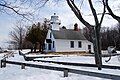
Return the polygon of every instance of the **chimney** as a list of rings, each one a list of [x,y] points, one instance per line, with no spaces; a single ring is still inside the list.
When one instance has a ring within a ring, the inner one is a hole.
[[[66,29],[65,25],[64,27],[63,25],[62,29]]]
[[[74,31],[79,31],[78,26],[78,24],[76,22],[74,25]]]

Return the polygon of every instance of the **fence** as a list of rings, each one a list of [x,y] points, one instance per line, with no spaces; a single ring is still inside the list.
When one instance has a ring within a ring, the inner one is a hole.
[[[44,62],[53,63],[66,65],[77,66],[92,67],[99,67],[95,64],[91,64],[83,63],[78,63],[66,62],[62,62],[58,61],[60,62],[56,61],[50,61],[46,60],[48,61],[44,60],[34,60],[32,61]],[[102,65],[102,68],[115,69],[119,69],[120,71],[120,66],[116,66],[108,65]]]
[[[14,52],[11,51],[9,52],[2,57],[4,59],[11,57],[14,57]]]
[[[4,59],[2,60],[1,61],[1,68],[6,67],[7,62],[8,64],[12,64],[19,65],[21,66],[21,69],[25,69],[25,66],[31,67],[38,68],[46,69],[59,71],[63,71],[64,76],[63,74],[64,77],[68,77],[68,72],[78,74],[92,76],[97,77],[110,79],[119,80],[120,78],[120,76],[116,75],[114,75],[102,73],[93,72],[80,70],[73,69],[60,67],[56,67],[43,65],[32,64],[19,62],[9,61],[8,61]]]

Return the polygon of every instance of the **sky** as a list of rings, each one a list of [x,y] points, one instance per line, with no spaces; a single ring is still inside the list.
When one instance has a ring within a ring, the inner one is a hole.
[[[50,19],[50,18],[55,12],[59,17],[59,18],[61,21],[61,26],[66,26],[68,28],[73,28],[73,24],[78,23],[80,28],[83,28],[84,26],[76,17],[67,4],[66,1],[63,0],[58,3],[52,2],[53,1],[46,3],[46,5],[42,7],[37,10],[36,9],[34,6],[28,7],[30,5],[25,4],[24,6],[26,9],[21,10],[21,12],[30,11],[35,11],[34,16],[35,14],[33,22],[31,23],[27,21],[23,21],[25,25],[29,25],[36,22],[42,22],[44,18],[46,18]],[[10,31],[14,30],[12,29],[17,23],[17,22],[22,18],[14,13],[12,14],[11,10],[10,13],[13,15],[9,15],[5,13],[0,12],[0,45],[1,47],[5,47],[7,46],[6,42],[10,40],[10,36],[9,35]],[[93,16],[89,16],[87,15],[91,14],[88,3],[87,4],[87,0],[83,0],[85,1],[83,3],[81,7],[81,1],[77,0],[79,1],[76,2],[78,6],[81,10],[81,11],[83,14],[84,19],[88,21],[90,24],[94,24],[94,21]],[[117,22],[117,21],[113,19],[110,16],[106,15],[103,22],[102,26],[110,27],[118,23]],[[114,12],[119,16],[120,16],[120,11],[118,7],[120,5],[120,1],[118,0],[111,0],[111,2],[109,2],[109,3],[111,7],[111,8],[115,10]],[[102,3],[96,2],[96,0],[94,0],[94,4],[95,8],[97,11],[98,12],[102,12],[101,7],[104,7],[100,4]],[[16,4],[20,4],[18,3],[20,2],[16,3]],[[0,0],[1,3],[2,0]],[[100,15],[99,18],[101,17]],[[13,0],[9,0],[11,1]]]

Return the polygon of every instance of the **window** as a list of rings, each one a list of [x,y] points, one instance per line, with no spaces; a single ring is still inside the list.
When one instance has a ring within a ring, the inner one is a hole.
[[[52,38],[52,34],[50,32],[50,38]]]
[[[70,41],[70,47],[73,48],[74,48],[74,41]]]
[[[82,46],[81,41],[78,41],[78,48],[81,48]]]
[[[54,47],[54,40],[53,42],[53,49]]]
[[[53,24],[53,22],[50,23]]]
[[[88,45],[88,49],[91,50],[91,45]]]

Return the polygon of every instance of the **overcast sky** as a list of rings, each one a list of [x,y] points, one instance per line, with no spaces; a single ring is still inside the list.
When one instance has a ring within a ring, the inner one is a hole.
[[[84,26],[75,16],[74,14],[69,7],[66,2],[66,1],[63,0],[63,3],[62,1],[59,3],[58,4],[49,2],[43,7],[39,9],[39,12],[36,11],[35,16],[36,14],[34,21],[35,22],[42,22],[44,18],[46,18],[50,19],[50,18],[55,12],[58,15],[60,20],[61,20],[61,26],[67,26],[67,28],[73,28],[73,26],[71,26],[75,23],[78,23],[80,28],[83,28]],[[15,15],[15,16],[13,15],[11,16],[5,13],[1,13],[0,11],[0,46],[4,47],[5,45],[4,43],[10,39],[9,34],[9,33],[15,25],[20,18],[19,16]],[[94,20],[92,16],[88,16],[90,13],[91,15],[91,13],[88,7],[89,7],[88,3],[86,1],[88,0],[84,0],[82,7],[80,7],[81,5],[80,3],[82,2],[78,1],[77,4],[79,5],[77,6],[81,8],[84,18],[91,24],[94,24]],[[115,20],[111,18],[113,17],[111,17],[107,15],[106,15],[103,22],[102,26],[106,26],[109,27],[116,24],[118,22]],[[115,9],[115,15],[116,13],[119,17],[120,15],[120,10],[118,10],[118,5],[120,8],[119,4],[120,6],[120,0],[112,0],[115,2],[110,2],[111,7],[114,9]],[[101,12],[101,9],[102,5],[98,2],[97,2],[94,0],[96,2],[94,2],[95,4],[94,5],[98,12]],[[31,7],[32,8],[29,8],[30,11],[35,10],[35,9]],[[29,23],[25,22],[26,25]],[[100,15],[99,17],[101,17]]]

